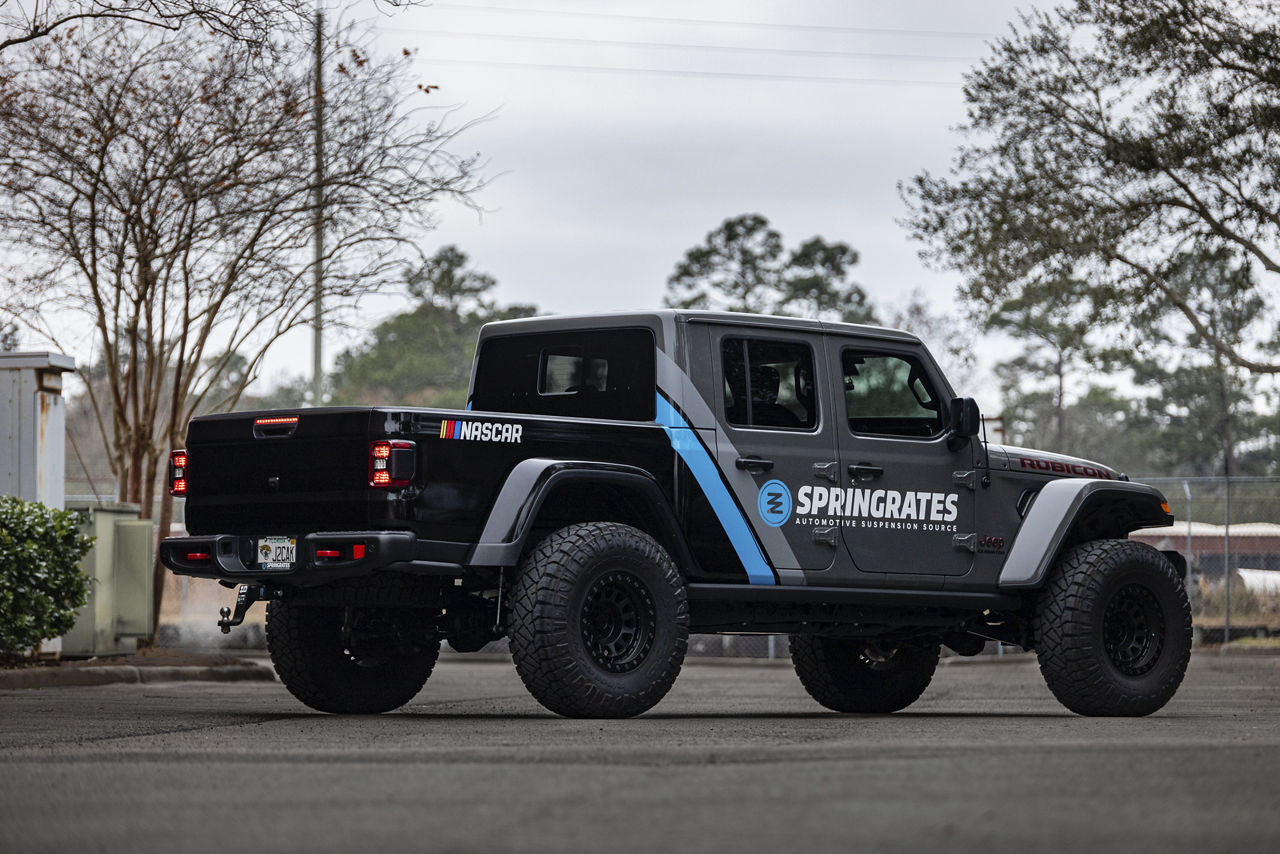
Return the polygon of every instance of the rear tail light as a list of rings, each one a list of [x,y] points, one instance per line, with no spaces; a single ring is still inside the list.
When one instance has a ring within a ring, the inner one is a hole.
[[[168,490],[170,495],[184,497],[188,491],[188,483],[187,472],[189,459],[186,450],[176,450],[171,452],[168,470]]]
[[[395,488],[409,486],[416,471],[416,443],[397,439],[371,442],[369,449],[369,486],[377,488]]]

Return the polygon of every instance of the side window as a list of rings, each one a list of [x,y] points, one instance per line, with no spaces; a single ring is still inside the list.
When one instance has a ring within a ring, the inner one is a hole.
[[[848,349],[842,352],[843,388],[849,427],[854,433],[923,438],[938,435],[944,428],[943,408],[919,361],[912,357]]]
[[[480,410],[640,421],[653,420],[655,409],[655,388],[654,335],[644,328],[619,328],[524,334],[490,338],[483,344],[477,360],[472,406]]]
[[[814,386],[813,358],[811,349],[805,343],[762,339],[726,338],[722,344],[722,371],[725,395],[725,418],[728,423],[739,426],[793,429],[811,429],[817,424],[817,408]]]

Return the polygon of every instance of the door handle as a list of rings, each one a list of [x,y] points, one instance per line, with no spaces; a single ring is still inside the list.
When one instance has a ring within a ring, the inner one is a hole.
[[[857,463],[848,465],[848,473],[857,481],[869,481],[881,477],[884,473],[883,467],[872,465],[868,463]]]
[[[740,457],[736,459],[735,464],[736,468],[740,470],[753,471],[770,471],[774,466],[774,461],[754,456],[751,457]]]

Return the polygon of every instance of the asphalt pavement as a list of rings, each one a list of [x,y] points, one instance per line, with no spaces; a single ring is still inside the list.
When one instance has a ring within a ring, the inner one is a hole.
[[[812,703],[787,665],[688,663],[669,698],[645,716],[625,721],[577,721],[553,717],[528,697],[509,663],[443,660],[425,690],[400,712],[376,717],[337,717],[312,713],[275,681],[147,682],[0,692],[0,852],[185,851],[677,852],[910,851],[1250,852],[1280,850],[1280,658],[1197,654],[1180,694],[1159,714],[1141,719],[1087,719],[1067,713],[1048,693],[1031,658],[961,662],[942,666],[922,700],[904,712],[885,717],[837,716]]]

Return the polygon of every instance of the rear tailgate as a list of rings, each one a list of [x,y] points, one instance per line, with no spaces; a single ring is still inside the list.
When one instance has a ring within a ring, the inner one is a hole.
[[[275,412],[235,413],[197,418],[190,423],[187,439],[188,463],[188,489],[185,512],[186,526],[190,533],[295,534],[311,531],[398,527],[389,523],[386,491],[369,489],[369,442],[384,428],[386,413],[368,408],[305,409],[297,413]]]

